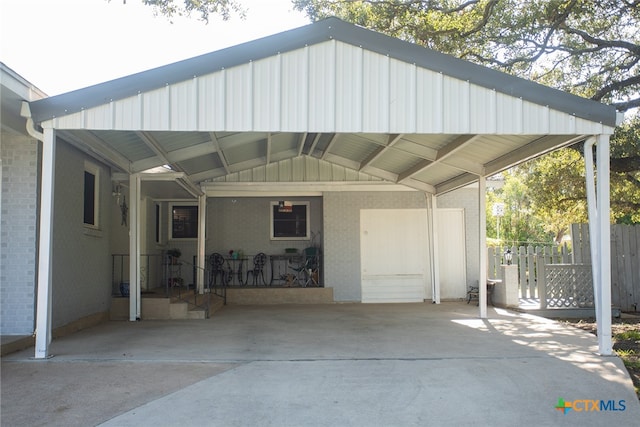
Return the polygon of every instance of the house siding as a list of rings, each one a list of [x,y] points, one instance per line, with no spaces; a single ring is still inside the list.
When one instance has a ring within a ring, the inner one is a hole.
[[[460,208],[464,209],[466,244],[466,268],[467,286],[476,285],[479,277],[479,218],[478,191],[477,187],[466,187],[437,197],[437,208]]]
[[[56,171],[53,231],[52,271],[53,275],[52,295],[54,306],[52,324],[54,328],[59,327],[86,316],[108,311],[110,307],[111,285],[110,231],[111,225],[111,182],[109,169],[62,141],[58,138],[56,156]],[[99,168],[99,217],[97,230],[88,230],[83,224],[83,176],[86,160]]]
[[[283,254],[285,248],[298,248],[300,252],[311,244],[309,240],[296,241],[278,240],[271,240],[269,235],[270,231],[270,202],[282,199],[277,197],[248,197],[244,198],[208,198],[207,203],[207,231],[206,254],[217,252],[226,255],[229,250],[242,250],[246,255],[251,255],[261,252],[268,254]],[[323,202],[321,197],[286,197],[286,200],[295,202],[306,201],[310,202],[310,218],[312,235],[322,235]],[[322,240],[315,240],[316,244],[320,245]]]
[[[325,286],[334,288],[334,299],[339,302],[356,301],[361,301],[360,237],[360,210],[365,209],[405,209],[426,208],[426,201],[425,194],[420,192],[326,192],[324,196],[324,234]]]
[[[38,142],[28,137],[2,131],[0,157],[2,188],[0,232],[0,322],[3,335],[30,335],[34,328],[34,293],[35,285],[37,222],[38,190]]]

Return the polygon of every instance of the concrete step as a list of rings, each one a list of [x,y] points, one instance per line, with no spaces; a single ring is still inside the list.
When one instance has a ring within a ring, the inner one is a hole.
[[[191,309],[187,311],[187,319],[206,319],[206,312],[204,309],[200,308],[194,308],[196,309]]]

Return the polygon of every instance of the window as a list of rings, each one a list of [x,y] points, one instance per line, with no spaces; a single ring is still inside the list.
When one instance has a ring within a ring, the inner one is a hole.
[[[83,219],[84,224],[93,228],[98,228],[99,224],[98,225],[99,190],[98,192],[99,184],[99,170],[97,166],[91,163],[85,162],[84,178]]]
[[[171,205],[171,239],[193,239],[198,237],[198,205],[179,205]]]
[[[279,201],[277,202],[271,202],[270,206],[271,222],[271,240],[310,240],[310,215],[309,202],[299,202]]]
[[[160,206],[159,204],[155,204],[155,242],[157,243],[161,243],[161,211]]]

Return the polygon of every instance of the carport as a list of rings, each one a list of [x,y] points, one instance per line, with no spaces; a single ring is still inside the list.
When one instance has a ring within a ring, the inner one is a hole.
[[[23,108],[31,135],[43,142],[36,340],[36,358],[46,358],[51,337],[51,228],[54,194],[56,139],[60,138],[112,167],[112,179],[128,182],[130,194],[130,320],[140,318],[140,194],[158,192],[165,198],[196,198],[200,207],[198,249],[200,276],[204,268],[206,208],[207,197],[253,193],[294,195],[339,191],[411,190],[425,193],[431,211],[430,228],[437,224],[437,196],[478,181],[479,231],[479,254],[485,254],[485,178],[516,164],[579,141],[586,141],[587,179],[593,258],[602,262],[593,266],[601,354],[611,354],[609,243],[609,140],[618,119],[614,108],[500,73],[331,18],[297,29],[105,83],[27,104]],[[434,302],[438,303],[438,251],[431,247],[430,260]],[[481,287],[479,317],[487,318],[485,287]],[[479,283],[486,283],[486,258],[479,256]],[[591,147],[597,148],[598,179],[596,184]],[[150,173],[166,165],[172,172]]]

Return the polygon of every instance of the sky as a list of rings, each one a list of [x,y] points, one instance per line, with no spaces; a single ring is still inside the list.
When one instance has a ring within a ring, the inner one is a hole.
[[[302,13],[294,11],[290,0],[240,0],[248,11],[246,20],[234,15],[229,22],[218,18],[210,19],[208,25],[196,18],[173,18],[173,24],[164,16],[155,16],[151,7],[142,5],[142,0],[110,0],[0,0],[0,61],[48,95],[52,96],[171,63],[305,25],[311,22]]]

